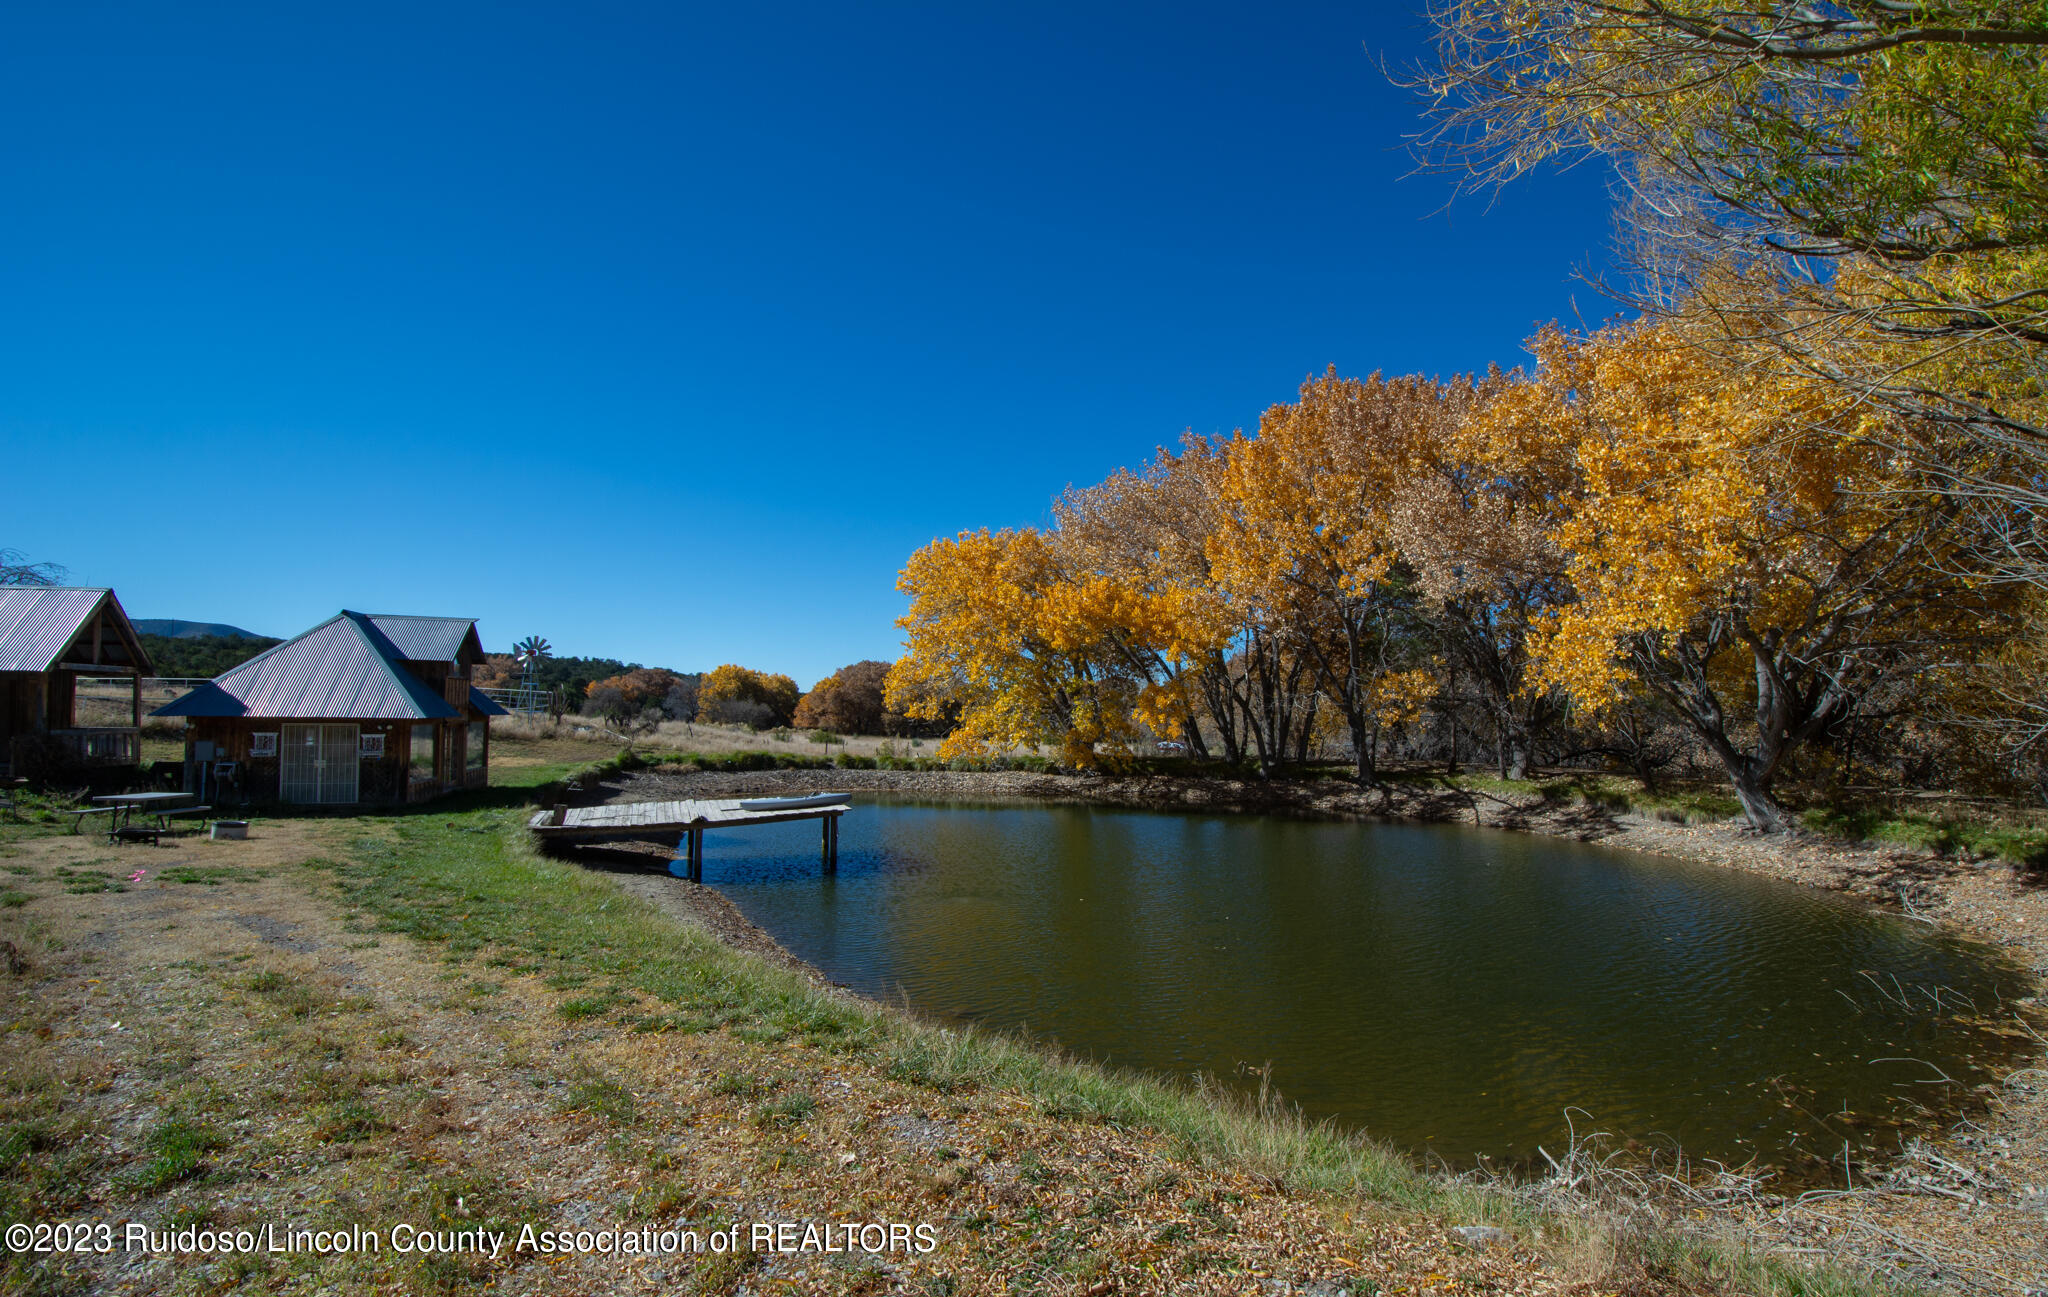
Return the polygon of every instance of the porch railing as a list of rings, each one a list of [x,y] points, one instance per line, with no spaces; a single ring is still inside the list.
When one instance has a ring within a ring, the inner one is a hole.
[[[139,730],[129,728],[80,728],[49,731],[49,736],[63,745],[73,758],[88,764],[123,765],[137,764],[139,760]]]

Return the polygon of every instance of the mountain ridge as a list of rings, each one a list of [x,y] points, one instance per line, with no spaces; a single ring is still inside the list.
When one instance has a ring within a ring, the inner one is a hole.
[[[212,637],[234,639],[251,639],[270,638],[229,624],[191,621],[178,619],[130,619],[138,634],[165,636],[171,638],[191,638]]]

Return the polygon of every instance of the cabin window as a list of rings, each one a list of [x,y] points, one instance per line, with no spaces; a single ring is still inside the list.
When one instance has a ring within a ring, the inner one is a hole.
[[[472,776],[481,774],[485,770],[486,736],[487,723],[482,721],[473,721],[468,724],[467,739],[465,753],[465,772]]]
[[[433,779],[435,775],[435,751],[437,726],[431,723],[422,723],[411,726],[411,749],[410,764],[412,775],[415,779]]]

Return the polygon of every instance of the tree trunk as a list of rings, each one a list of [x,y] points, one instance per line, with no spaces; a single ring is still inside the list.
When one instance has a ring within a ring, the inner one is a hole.
[[[1511,728],[1508,733],[1506,747],[1507,754],[1504,775],[1505,779],[1518,781],[1527,778],[1531,754],[1531,743],[1526,732],[1518,728]]]
[[[1368,738],[1367,729],[1361,716],[1354,713],[1349,717],[1349,726],[1356,756],[1357,782],[1364,787],[1371,787],[1377,784],[1373,747]]]
[[[1749,775],[1731,772],[1731,779],[1737,797],[1751,825],[1760,833],[1774,834],[1795,832],[1796,827],[1790,815],[1774,801],[1767,787]]]

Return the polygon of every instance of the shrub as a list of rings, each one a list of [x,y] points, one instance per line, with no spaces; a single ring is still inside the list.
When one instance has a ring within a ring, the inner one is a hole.
[[[823,745],[834,745],[841,744],[845,741],[837,734],[827,729],[812,729],[807,736],[811,742]]]

